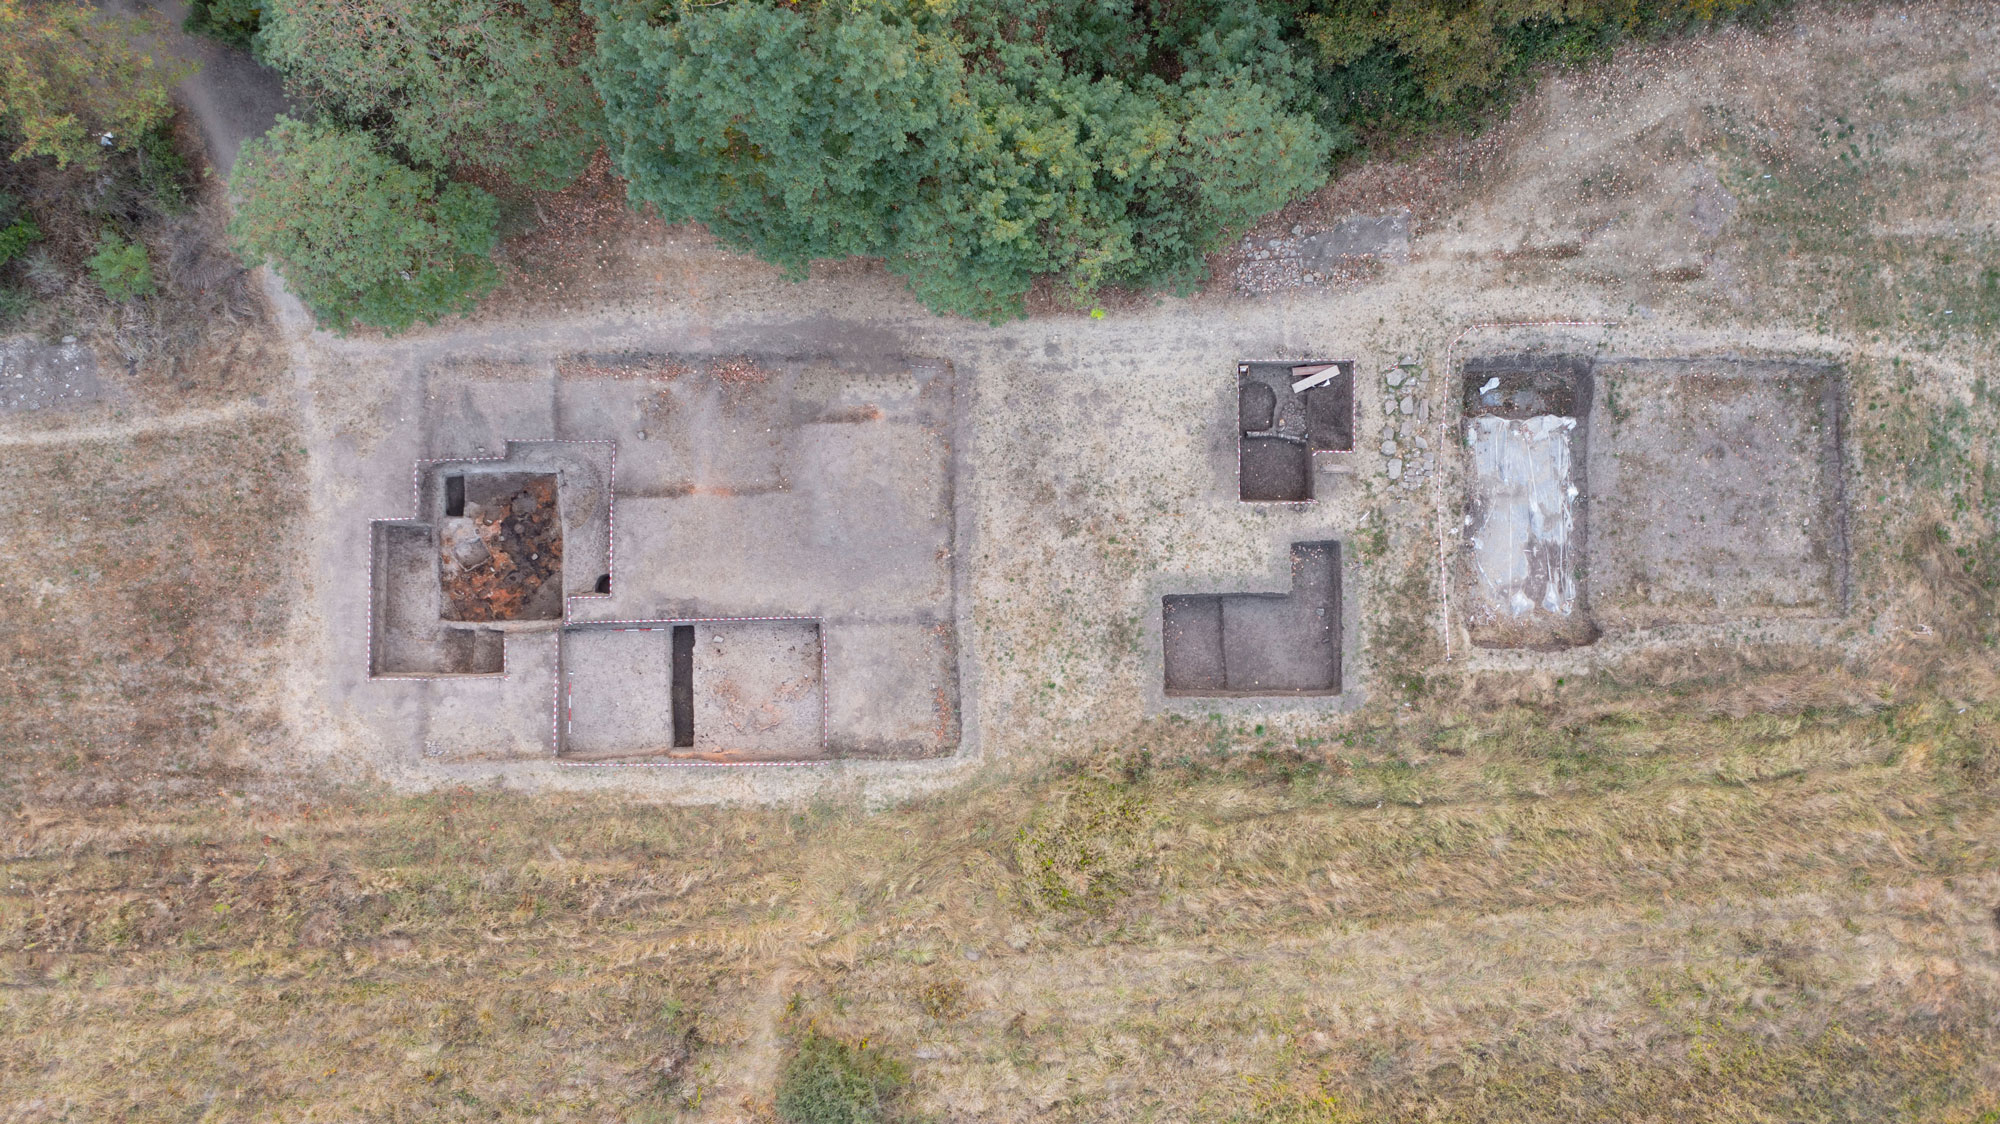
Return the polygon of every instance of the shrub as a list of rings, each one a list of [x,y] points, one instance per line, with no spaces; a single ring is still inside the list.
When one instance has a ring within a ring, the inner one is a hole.
[[[229,232],[247,261],[274,261],[294,293],[330,328],[343,331],[356,322],[394,332],[470,309],[498,283],[498,272],[488,257],[496,244],[497,207],[489,194],[466,184],[444,184],[381,153],[367,135],[332,124],[307,124],[282,117],[266,136],[245,145],[231,178],[231,189],[240,201]]]
[[[595,95],[574,63],[589,41],[587,25],[574,7],[536,0],[276,0],[265,11],[257,42],[261,58],[285,73],[289,92],[322,113],[354,125],[378,128],[386,141],[403,149],[414,163],[439,168],[460,163],[491,168],[524,187],[550,189],[565,187],[581,173],[603,139]]]
[[[778,1117],[788,1124],[876,1124],[892,1119],[893,1101],[909,1081],[906,1069],[879,1049],[863,1043],[852,1045],[810,1029],[780,1073],[775,1102]]]
[[[4,227],[0,227],[0,266],[24,254],[28,247],[42,238],[42,232],[30,217],[20,216]]]
[[[117,301],[126,301],[149,295],[154,291],[154,281],[150,261],[143,246],[128,241],[107,230],[100,238],[96,252],[86,262],[94,279],[107,296]]]
[[[175,147],[172,131],[162,126],[153,128],[140,137],[135,147],[136,176],[140,191],[163,214],[177,214],[186,210],[188,201],[188,185],[192,177],[192,171],[187,161]]]
[[[1678,29],[1729,17],[1763,15],[1781,6],[1784,0],[1272,0],[1287,10],[1316,64],[1315,84],[1325,119],[1372,135],[1389,136],[1473,125],[1477,113],[1492,106],[1513,80],[1541,62],[1576,62],[1601,54],[1620,39],[1649,31]]]
[[[1253,220],[1321,182],[1332,139],[1301,106],[1306,90],[1278,23],[1251,6],[1197,1],[1117,16],[1114,7],[1074,0],[1029,0],[1007,5],[794,4],[762,0],[716,6],[625,7],[622,0],[594,0],[601,49],[589,66],[605,107],[612,151],[635,196],[673,219],[702,220],[723,239],[801,275],[812,259],[880,255],[933,310],[996,318],[1017,314],[1037,277],[1055,276],[1080,305],[1105,285],[1189,285],[1201,276],[1205,255]]]

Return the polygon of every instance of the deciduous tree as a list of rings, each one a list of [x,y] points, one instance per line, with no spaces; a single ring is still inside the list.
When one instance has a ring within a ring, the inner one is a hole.
[[[465,184],[439,184],[433,175],[407,167],[379,151],[369,135],[329,123],[308,124],[282,117],[268,134],[245,145],[230,179],[239,203],[229,231],[246,260],[275,262],[291,289],[325,325],[341,331],[356,323],[396,331],[470,309],[498,283],[498,272],[488,257],[496,244],[497,207],[490,194]]]
[[[438,168],[461,163],[489,167],[524,186],[547,189],[564,187],[579,174],[602,141],[596,98],[575,64],[589,46],[588,24],[574,8],[543,0],[273,0],[264,11],[256,41],[261,58],[285,73],[289,92],[321,113],[353,125],[375,129],[416,163]]]
[[[63,165],[95,162],[106,149],[128,147],[171,115],[170,90],[190,69],[183,64],[161,65],[137,46],[141,22],[99,15],[89,4],[65,2],[39,4],[21,0],[0,0],[0,130],[8,134],[14,160],[47,155]]]
[[[1088,0],[1029,0],[1011,5],[885,0],[814,4],[747,2],[650,10],[598,0],[599,51],[590,68],[604,102],[614,155],[638,199],[674,218],[699,219],[725,239],[799,273],[815,258],[881,255],[934,310],[992,317],[1016,314],[1037,277],[1054,277],[1082,302],[1105,285],[1186,284],[1227,235],[1321,181],[1331,138],[1295,101],[1303,88],[1278,24],[1250,9],[1189,3],[1165,18]]]

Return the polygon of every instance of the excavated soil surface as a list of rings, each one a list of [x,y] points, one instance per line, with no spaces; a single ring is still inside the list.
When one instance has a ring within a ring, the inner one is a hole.
[[[445,620],[459,621],[549,620],[561,617],[561,563],[563,546],[554,475],[512,476],[501,477],[466,477],[463,515],[447,518],[441,534],[440,558]]]

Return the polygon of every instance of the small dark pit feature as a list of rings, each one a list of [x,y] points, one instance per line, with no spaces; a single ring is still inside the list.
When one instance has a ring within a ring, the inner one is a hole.
[[[611,591],[611,577],[608,573],[599,575],[594,586],[595,592],[599,594],[609,594]]]
[[[445,515],[449,517],[460,517],[464,516],[465,498],[465,481],[462,475],[450,475],[445,478]]]
[[[1277,437],[1243,437],[1240,452],[1239,498],[1248,502],[1305,502],[1311,500],[1311,453],[1305,442]]]
[[[1247,434],[1271,429],[1273,423],[1277,400],[1276,392],[1267,384],[1260,382],[1244,382],[1239,385],[1239,417],[1241,432]]]
[[[452,628],[444,631],[440,648],[442,663],[441,674],[498,674],[503,671],[504,639],[501,633],[488,629],[468,629]]]

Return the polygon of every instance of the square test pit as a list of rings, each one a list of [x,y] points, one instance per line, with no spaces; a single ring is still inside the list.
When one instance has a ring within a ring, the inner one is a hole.
[[[1594,515],[1588,553],[1593,617],[1605,627],[1618,630],[1765,620],[1838,618],[1847,612],[1849,551],[1843,453],[1845,386],[1839,367],[1821,362],[1720,357],[1707,359],[1609,359],[1595,366],[1602,401],[1594,414],[1589,469]]]
[[[1313,455],[1318,452],[1349,451],[1353,448],[1353,363],[1322,361],[1289,362],[1242,362],[1237,365],[1237,421],[1239,448],[1238,499],[1256,503],[1304,503],[1313,500]],[[1300,392],[1291,388],[1300,381],[1332,374]]]

